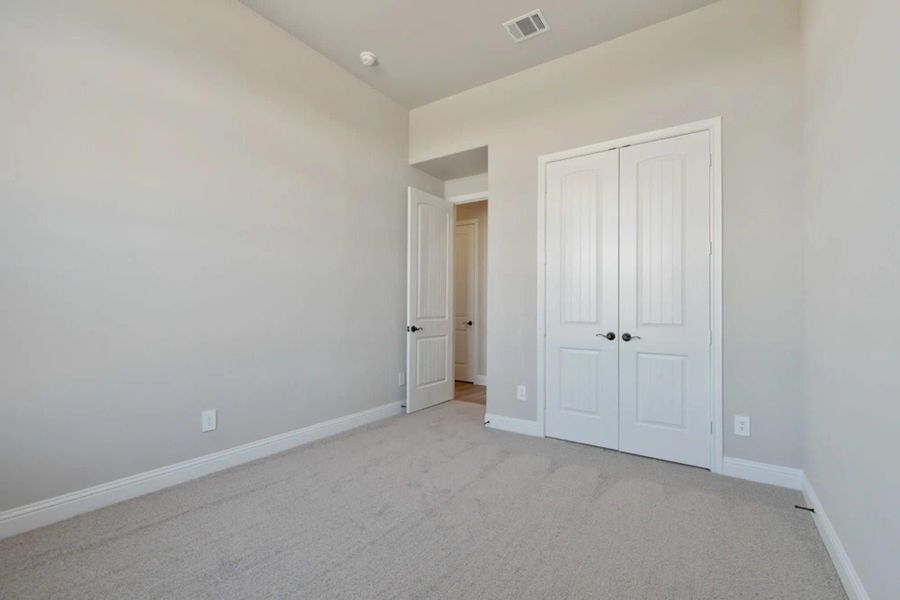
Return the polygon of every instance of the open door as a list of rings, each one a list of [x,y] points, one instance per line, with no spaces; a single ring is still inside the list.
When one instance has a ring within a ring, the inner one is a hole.
[[[453,245],[454,219],[453,204],[443,199],[411,187],[408,191],[407,358],[407,412],[412,412],[452,399],[454,392],[454,367],[452,305],[453,281]]]

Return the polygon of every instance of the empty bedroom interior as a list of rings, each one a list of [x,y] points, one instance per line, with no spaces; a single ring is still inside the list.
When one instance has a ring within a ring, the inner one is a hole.
[[[0,598],[776,598],[890,600],[900,597],[900,316],[900,140],[900,4],[894,0],[566,0],[293,2],[288,0],[1,0],[0,5],[0,510]]]

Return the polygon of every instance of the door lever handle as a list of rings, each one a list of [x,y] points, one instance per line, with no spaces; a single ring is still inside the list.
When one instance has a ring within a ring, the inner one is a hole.
[[[473,321],[469,320],[467,323],[468,326],[472,326],[473,325]]]
[[[604,337],[610,341],[615,340],[616,336],[614,332],[609,332],[605,334],[602,333],[598,333],[594,335],[597,337]]]
[[[407,329],[411,332],[422,331],[425,329],[423,328],[418,327],[414,325],[410,327]]]
[[[625,333],[623,334],[622,335],[622,340],[626,342],[627,342],[633,339],[641,339],[640,336],[634,335],[629,334],[631,333]]]

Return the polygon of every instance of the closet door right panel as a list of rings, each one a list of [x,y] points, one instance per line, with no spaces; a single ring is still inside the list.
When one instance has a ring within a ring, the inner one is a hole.
[[[711,433],[710,208],[710,148],[708,132],[703,132],[622,148],[620,156],[620,387],[619,436],[621,451],[708,468],[710,464]]]

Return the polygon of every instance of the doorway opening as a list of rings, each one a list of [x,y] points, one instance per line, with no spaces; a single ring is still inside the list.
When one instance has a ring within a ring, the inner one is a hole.
[[[487,238],[488,200],[482,200],[455,205],[454,263],[454,376],[456,381],[482,386],[486,386],[486,329],[485,324],[487,289]]]
[[[486,405],[488,377],[487,365],[488,293],[488,147],[481,147],[412,165],[443,181],[443,197],[410,189],[409,225],[407,413],[451,399]]]

